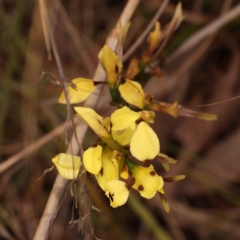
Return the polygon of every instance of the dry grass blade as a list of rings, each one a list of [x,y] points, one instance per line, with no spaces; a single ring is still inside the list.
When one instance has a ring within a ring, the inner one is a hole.
[[[44,33],[45,43],[48,55],[48,60],[50,61],[52,60],[51,49],[50,39],[48,31],[49,27],[48,15],[47,14],[45,5],[43,1],[39,0],[38,3],[39,1],[39,6],[41,18],[43,30]]]
[[[41,148],[41,147],[54,138],[61,134],[62,134],[66,127],[66,124],[64,123],[39,139],[28,146],[16,154],[12,156],[11,157],[0,164],[0,174],[4,173],[7,170],[11,167],[16,164],[25,157],[30,155]],[[78,120],[76,117],[75,122],[75,124]]]
[[[82,61],[90,76],[93,72],[94,70],[94,66],[91,60],[87,51],[86,50],[81,38],[73,25],[62,4],[60,1],[54,1],[54,3],[59,10],[61,19],[62,19],[63,23],[65,26],[66,30],[69,34],[71,38],[71,40],[75,46],[76,49],[79,55],[82,59]]]

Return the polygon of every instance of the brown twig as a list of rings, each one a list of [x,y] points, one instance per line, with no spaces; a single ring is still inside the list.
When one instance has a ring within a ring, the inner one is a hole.
[[[39,1],[39,7],[41,18],[44,35],[46,48],[47,49],[48,59],[50,61],[52,60],[51,49],[50,39],[49,36],[48,31],[49,27],[49,23],[46,10],[45,6],[43,1]]]
[[[124,55],[123,57],[123,61],[126,61],[137,48],[142,42],[146,37],[147,35],[150,31],[163,12],[168,2],[168,0],[164,0],[164,1],[161,5],[157,12],[151,21],[143,32],[138,38],[132,45]]]
[[[51,193],[41,219],[34,237],[34,240],[41,240],[46,239],[50,231],[52,223],[57,213],[58,208],[60,203],[61,197],[65,189],[67,182],[67,180],[58,175],[56,179]],[[120,18],[120,20],[123,26],[128,22],[135,10],[140,0],[129,0]],[[111,32],[107,40],[106,39],[106,44],[113,49],[115,49],[117,44],[118,35],[116,33],[118,32],[117,28],[118,24],[117,23],[115,27]],[[82,142],[88,127],[86,124],[82,123],[77,126],[76,131],[79,143]],[[68,149],[67,152],[72,154],[76,154],[79,150],[79,146],[76,141],[75,137],[73,137]],[[97,103],[99,96],[96,94],[92,94],[89,98],[85,103],[84,106],[90,107],[94,107]],[[94,80],[105,80],[105,73],[99,64],[94,75]],[[98,92],[102,90],[99,87],[96,91]]]
[[[62,134],[66,127],[66,124],[64,123],[49,133],[45,135],[19,152],[11,157],[0,164],[0,174],[1,174],[11,167],[16,164],[25,157],[30,155],[39,149],[48,142],[59,135]],[[76,118],[74,121],[76,122],[80,120]]]

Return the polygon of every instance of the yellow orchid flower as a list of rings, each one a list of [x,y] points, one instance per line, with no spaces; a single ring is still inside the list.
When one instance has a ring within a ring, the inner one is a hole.
[[[69,97],[70,104],[74,104],[82,102],[86,100],[89,96],[95,89],[96,87],[94,84],[93,80],[89,79],[81,78],[76,78],[71,81],[71,85],[70,83],[67,88],[68,89]],[[64,91],[63,91],[60,96],[58,102],[61,103],[66,104],[67,102],[66,97]]]
[[[99,53],[98,57],[100,62],[102,66],[105,70],[107,75],[107,80],[110,87],[114,87],[116,86],[119,74],[122,72],[122,67],[123,67],[122,63],[119,59],[117,55],[113,52],[113,50],[106,45],[104,45],[104,46]]]
[[[139,160],[142,161],[148,160],[152,159],[156,157],[160,150],[160,145],[159,140],[156,134],[149,125],[145,122],[141,122],[137,127],[135,132],[132,137],[130,144],[130,150],[133,156]]]
[[[85,152],[84,150],[83,157],[83,161],[85,169],[89,172],[93,174],[98,174],[102,167],[102,146],[99,145],[88,148]]]
[[[153,122],[155,115],[153,111],[147,111],[135,112],[131,110],[126,106],[122,108],[117,110],[111,115],[112,131],[112,135],[114,139],[123,146],[125,146],[130,143],[130,150],[133,156],[137,158],[138,160],[143,161],[155,158],[158,153],[159,153],[160,149],[160,144],[157,136],[155,132],[149,126],[145,121],[149,122]],[[141,122],[137,125],[136,121],[141,118],[145,120]]]
[[[135,179],[135,184],[134,182],[133,188],[137,190],[140,194],[141,196],[146,198],[149,199],[155,196],[156,192],[163,187],[163,180],[155,171],[152,165],[151,165],[148,167],[147,168],[136,165],[134,165],[131,169],[132,174]]]
[[[127,187],[125,182],[118,180],[111,180],[113,181],[109,181],[106,185],[106,193],[105,191],[106,196],[110,199],[110,206],[112,206],[114,208],[121,206],[125,204],[128,198],[129,194],[129,190]]]
[[[70,179],[75,179],[77,176],[81,166],[81,160],[79,156],[75,156],[70,154],[61,153],[57,155],[51,161],[55,164],[58,171],[63,178]]]
[[[143,90],[141,84],[135,81],[134,81],[127,79],[126,78],[124,82],[120,84],[119,89],[120,92],[122,97],[126,102],[139,108],[142,109],[144,108],[144,103],[145,99]]]

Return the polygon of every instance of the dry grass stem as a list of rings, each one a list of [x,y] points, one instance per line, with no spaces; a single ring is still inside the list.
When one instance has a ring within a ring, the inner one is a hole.
[[[4,173],[7,170],[11,167],[16,164],[25,157],[30,155],[41,148],[44,145],[50,141],[54,138],[62,134],[65,129],[66,129],[66,124],[68,123],[64,123],[53,130],[39,139],[28,146],[16,154],[12,156],[8,159],[1,163],[0,164],[0,174]],[[80,120],[76,118],[74,123],[78,123],[76,122]],[[31,159],[32,158],[28,159],[31,160]]]

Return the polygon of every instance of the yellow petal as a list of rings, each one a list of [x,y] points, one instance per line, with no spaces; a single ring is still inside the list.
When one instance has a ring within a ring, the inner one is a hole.
[[[130,144],[131,139],[134,133],[136,128],[136,124],[134,123],[132,124],[127,128],[123,130],[113,131],[112,130],[112,135],[113,139],[117,141],[121,146],[125,146],[129,144]]]
[[[75,179],[77,176],[81,166],[81,161],[79,156],[75,156],[70,154],[61,153],[57,155],[51,161],[55,164],[58,171],[63,178],[70,179]]]
[[[129,191],[127,187],[126,188],[126,183],[119,180],[112,180],[107,183],[106,190],[106,195],[110,200],[110,205],[114,208],[121,206],[125,204],[127,200],[129,195]]]
[[[106,191],[106,186],[107,182],[112,181],[110,180],[118,179],[119,173],[119,167],[115,160],[114,162],[112,158],[113,154],[113,150],[105,146],[104,148],[103,146],[102,159],[102,167],[99,173],[96,175],[95,176],[97,180],[100,187],[105,191]]]
[[[141,122],[137,127],[137,129],[134,134],[131,140],[130,146],[130,150],[131,152],[134,157],[141,161],[149,160],[155,158],[158,153],[159,153],[160,149],[160,144],[158,138],[156,134],[148,124],[144,122]]]
[[[136,106],[141,109],[143,109],[144,105],[144,93],[142,87],[138,82],[132,81],[128,79],[124,79],[126,80],[119,86],[119,90],[123,99],[128,103],[132,105]]]
[[[85,169],[89,172],[93,174],[98,174],[101,169],[102,165],[102,160],[101,162],[102,154],[102,148],[100,145],[96,145],[98,146],[91,147],[84,151],[83,156],[83,161]]]
[[[152,53],[159,45],[159,44],[161,40],[161,38],[160,23],[158,22],[155,23],[155,27],[154,31],[152,31],[149,35],[147,40],[149,44],[149,48],[148,51]]]
[[[127,128],[131,125],[140,117],[140,113],[135,112],[131,110],[127,107],[126,106],[116,110],[111,116],[112,130],[114,131],[123,130]]]
[[[90,108],[78,107],[74,107],[75,110],[78,114],[92,129],[100,138],[111,138],[111,135],[103,125],[103,118],[99,115],[92,109]]]
[[[147,168],[136,165],[131,169],[132,174],[135,179],[135,182],[133,186],[134,189],[138,190],[141,196],[146,198],[149,199],[155,196],[156,192],[161,188],[163,187],[163,180],[155,171],[152,165],[151,165],[148,167]]]
[[[70,101],[71,104],[74,104],[82,102],[86,100],[89,96],[95,89],[96,87],[93,82],[94,81],[90,79],[80,78],[76,78],[78,79],[74,79],[70,82],[73,83],[70,85],[69,83],[68,89]],[[58,102],[61,103],[66,104],[67,102],[64,92],[65,91],[63,91],[59,98]]]
[[[98,57],[101,64],[105,70],[107,75],[107,79],[109,86],[116,86],[118,78],[118,75],[121,73],[123,65],[122,64],[118,57],[113,51],[113,50],[106,45],[104,45],[104,46],[100,52],[99,53]]]

